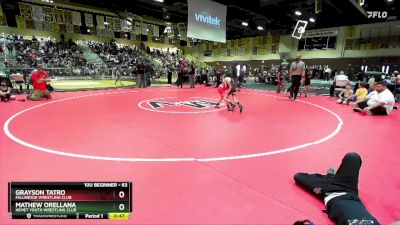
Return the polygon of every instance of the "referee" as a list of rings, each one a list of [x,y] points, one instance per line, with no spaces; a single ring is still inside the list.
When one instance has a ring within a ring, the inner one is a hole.
[[[304,81],[305,77],[305,64],[302,60],[301,62],[301,54],[297,54],[296,59],[296,61],[291,64],[290,69],[291,84],[290,91],[290,97],[288,97],[292,100],[296,100],[302,80]]]

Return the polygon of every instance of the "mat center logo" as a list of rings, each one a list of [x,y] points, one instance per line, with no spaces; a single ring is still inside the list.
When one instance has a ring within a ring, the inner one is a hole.
[[[151,111],[166,113],[204,113],[218,111],[226,107],[216,108],[218,100],[210,98],[194,97],[187,98],[183,99],[180,99],[176,97],[168,97],[164,98],[151,99],[140,102],[138,106],[142,109],[146,110]]]

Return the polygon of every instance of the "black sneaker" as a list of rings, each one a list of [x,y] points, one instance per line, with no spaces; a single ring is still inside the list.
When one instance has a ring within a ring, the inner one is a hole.
[[[243,111],[243,106],[241,105],[239,105],[240,113],[244,112]]]
[[[360,108],[356,107],[352,109],[354,110],[352,111],[357,112],[361,112],[363,110]]]

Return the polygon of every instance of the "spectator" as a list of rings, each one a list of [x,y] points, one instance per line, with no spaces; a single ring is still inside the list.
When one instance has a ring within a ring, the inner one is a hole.
[[[190,64],[188,74],[189,74],[190,88],[195,88],[195,76],[196,72],[194,67],[193,64]]]
[[[179,65],[177,67],[177,72],[178,78],[177,76],[176,84],[179,88],[179,85],[182,89],[183,87],[183,70],[182,66],[183,68],[182,62],[179,62]]]
[[[231,74],[232,82],[235,87],[238,85],[238,71],[237,69],[238,63],[234,63],[231,69]]]
[[[32,94],[27,96],[27,100],[40,101],[44,99],[42,98],[51,99],[51,95],[49,91],[47,89],[47,83],[51,81],[47,72],[45,72],[42,66],[43,65],[39,65],[37,70],[35,70],[32,72],[33,92]]]
[[[347,101],[353,94],[353,90],[351,89],[351,85],[349,84],[347,84],[345,89],[344,89],[340,92],[338,96],[339,98],[340,99],[336,102],[339,104],[346,103],[344,104],[349,104],[349,102]]]
[[[356,102],[356,106],[353,110],[357,112],[365,112],[369,115],[389,115],[393,109],[394,104],[395,102],[393,94],[387,89],[386,82],[384,81],[379,81],[375,86],[375,90],[366,96],[363,100],[359,101]]]
[[[364,100],[368,93],[368,92],[367,88],[368,84],[364,82],[363,82],[359,84],[359,88],[357,89],[356,93],[348,98],[347,97],[346,104],[348,104],[352,101],[360,101],[360,102]]]
[[[349,82],[348,76],[344,74],[344,71],[341,71],[339,75],[335,76],[333,83],[330,87],[330,96],[333,97],[334,97],[335,88],[342,88],[346,86]]]
[[[305,77],[303,83],[304,87],[304,91],[305,97],[308,97],[310,91],[311,77],[311,72],[310,70],[306,70]]]
[[[153,73],[154,73],[153,67],[150,61],[151,60],[146,60],[145,69],[145,86],[148,87],[146,86],[151,86],[151,78],[153,77]]]
[[[12,89],[10,84],[5,80],[1,80],[0,87],[0,101],[8,102],[10,99],[15,98],[15,96],[11,96],[11,91]]]
[[[141,61],[140,60],[136,67],[136,69],[138,76],[138,84],[139,88],[144,88],[145,86],[145,75],[146,69],[144,63]]]

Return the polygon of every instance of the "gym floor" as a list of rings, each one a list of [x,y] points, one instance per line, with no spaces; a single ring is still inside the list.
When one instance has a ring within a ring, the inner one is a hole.
[[[356,151],[361,155],[363,162],[360,174],[360,197],[373,215],[384,225],[400,219],[400,181],[398,144],[397,140],[400,123],[400,113],[396,110],[388,117],[371,117],[352,112],[351,107],[335,104],[335,99],[322,96],[313,96],[293,102],[285,95],[263,90],[242,89],[238,96],[245,108],[243,113],[226,111],[225,105],[215,110],[214,105],[219,99],[216,89],[211,87],[197,87],[191,90],[187,86],[183,89],[172,87],[137,89],[119,89],[95,91],[54,93],[52,101],[36,102],[23,102],[15,101],[0,104],[0,122],[3,126],[0,137],[0,224],[81,224],[82,221],[58,221],[54,220],[38,221],[11,220],[7,212],[7,182],[14,181],[133,181],[133,217],[128,221],[119,221],[118,224],[291,224],[297,220],[309,219],[318,224],[333,224],[323,212],[324,204],[295,185],[293,177],[296,172],[325,173],[329,167],[337,168],[346,152]],[[89,224],[106,224],[117,223],[112,221],[84,221]]]

